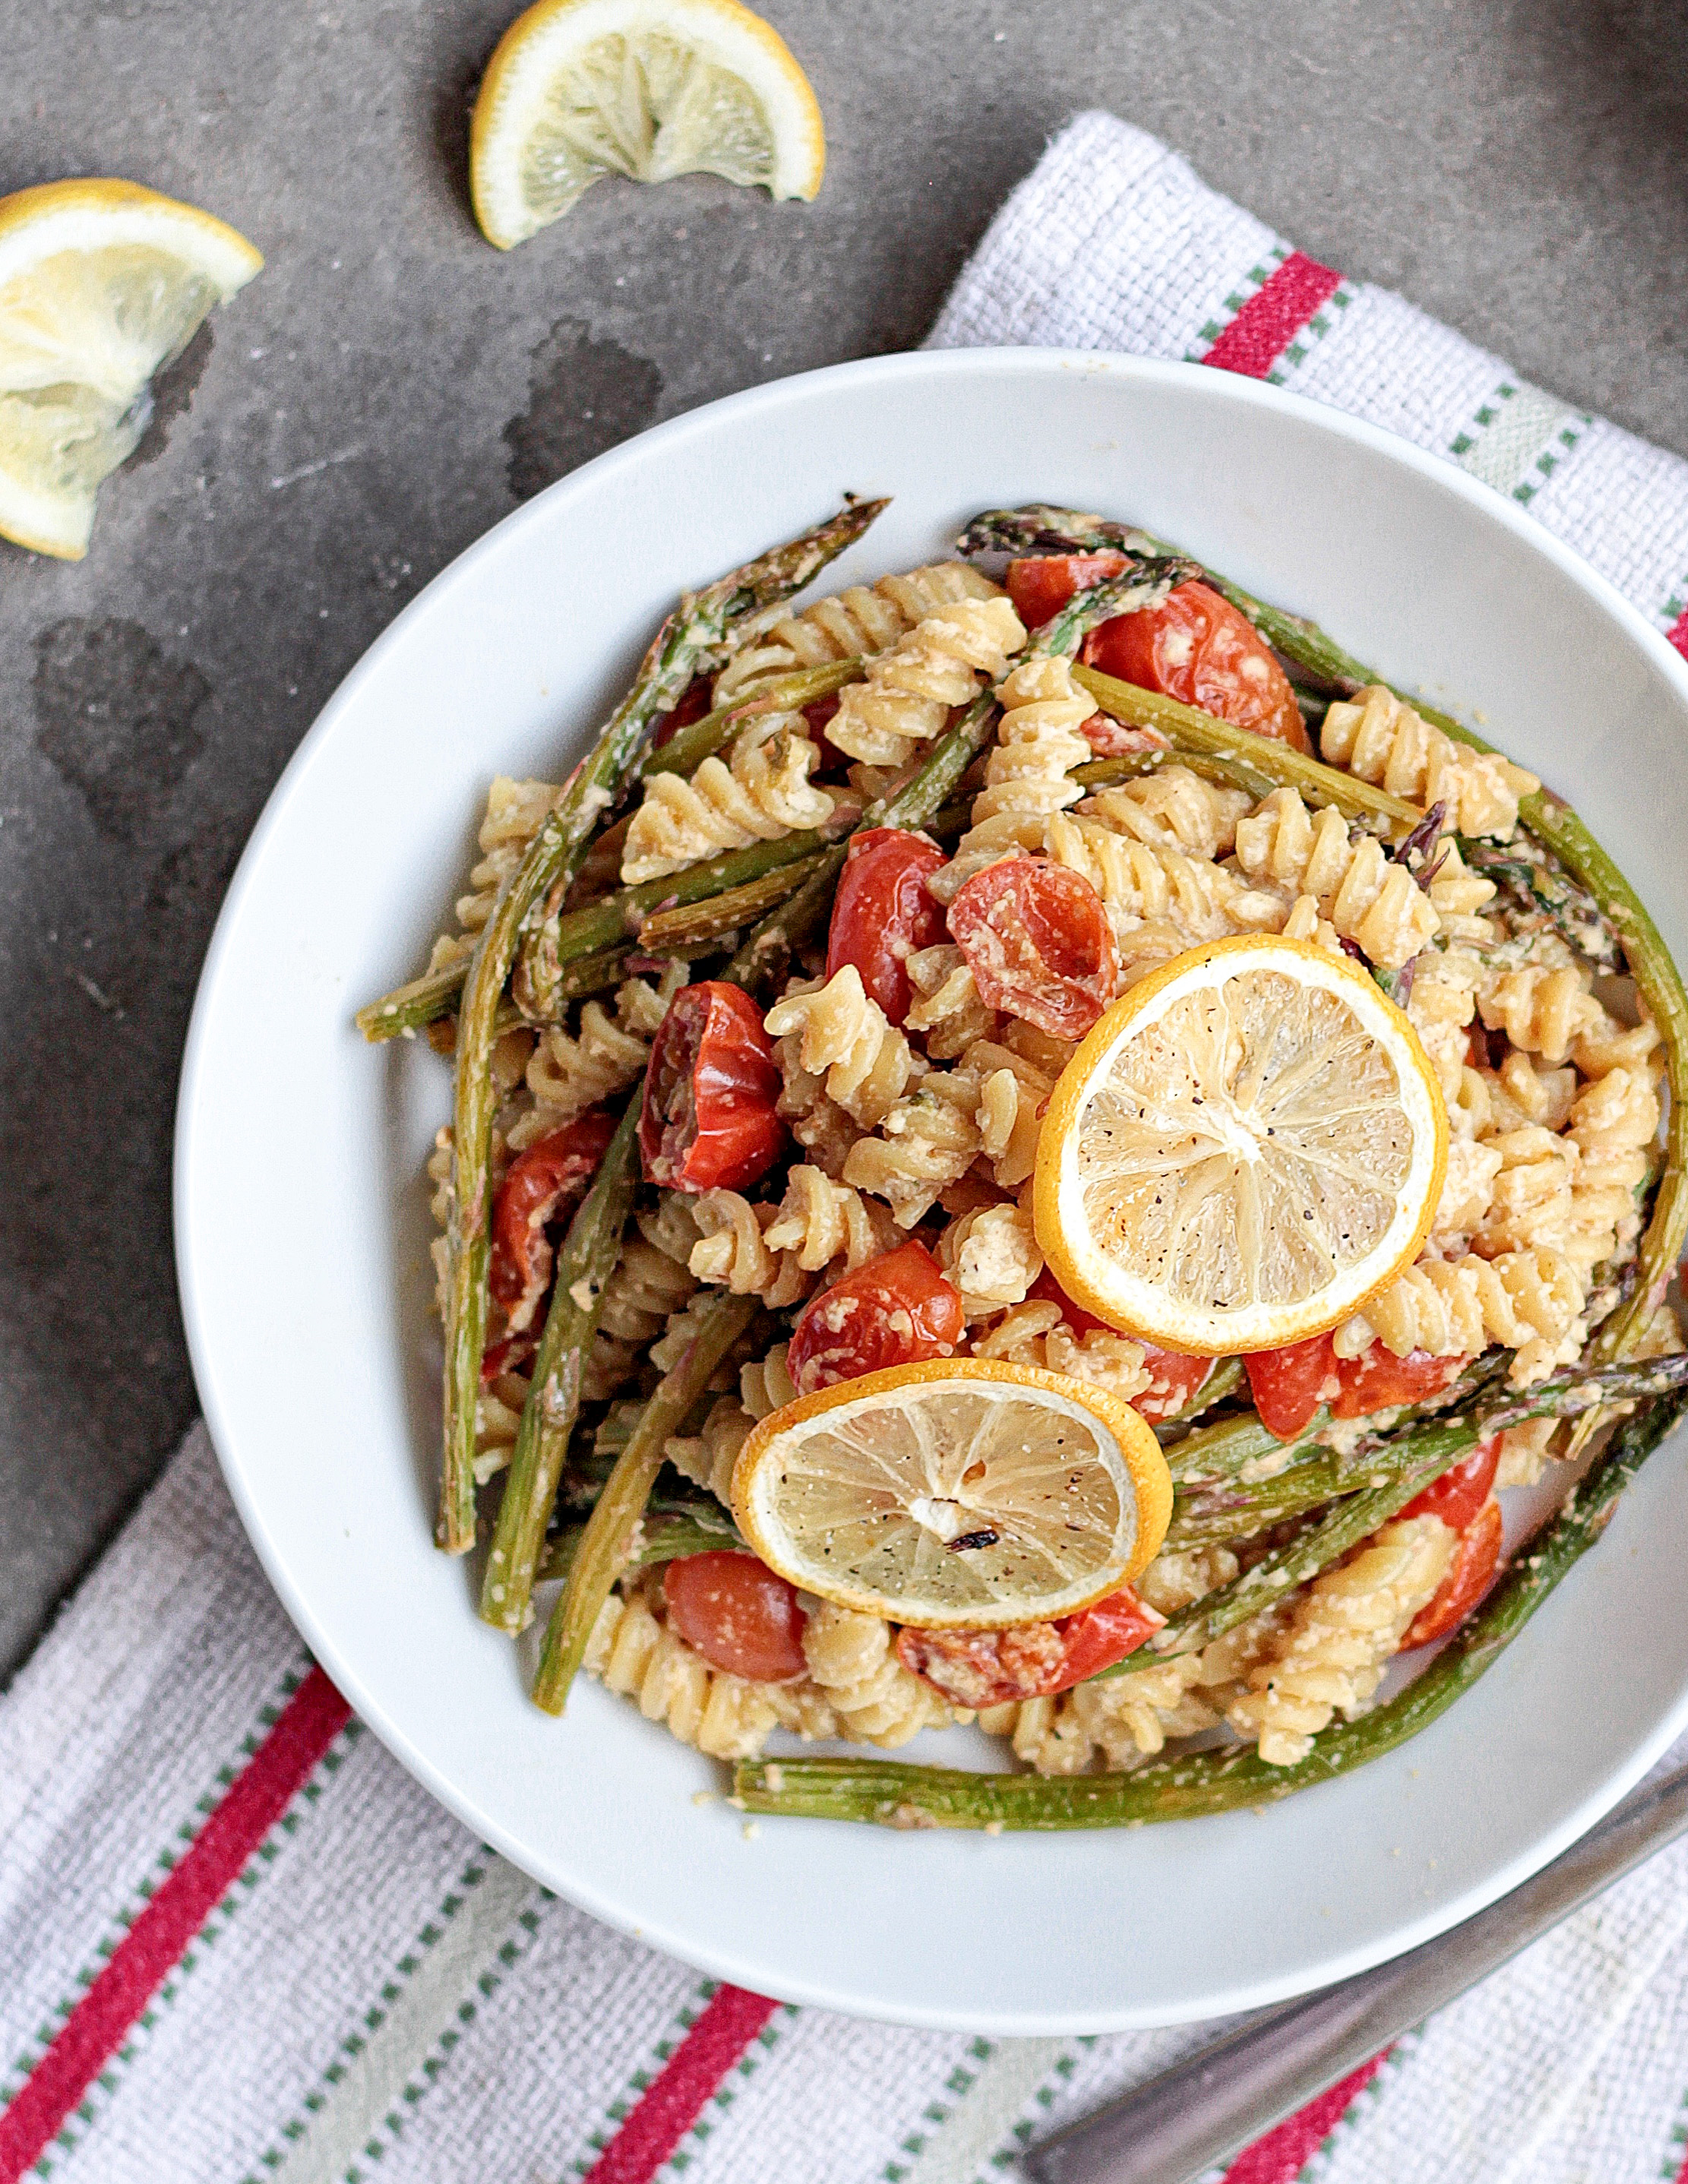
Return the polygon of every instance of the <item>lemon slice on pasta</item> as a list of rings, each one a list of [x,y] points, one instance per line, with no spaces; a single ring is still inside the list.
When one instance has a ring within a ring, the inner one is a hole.
[[[65,559],[81,559],[89,542],[98,486],[137,446],[152,414],[148,387],[159,369],[180,353],[213,307],[233,295],[263,267],[262,255],[232,229],[207,213],[122,180],[86,179],[36,187],[0,200],[0,534],[37,552]]]
[[[471,192],[476,217],[488,241],[509,249],[563,214],[599,176],[615,172],[643,182],[709,171],[737,184],[765,186],[774,198],[812,199],[821,186],[826,156],[820,106],[801,69],[772,26],[735,0],[540,0],[510,26],[494,53],[478,94],[471,125]]]
[[[1068,1615],[1128,1584],[1151,1559],[1165,1535],[1173,1505],[1170,1475],[1153,1432],[1126,1403],[1093,1385],[1045,1371],[967,1357],[911,1364],[865,1375],[799,1398],[760,1423],[735,1464],[732,1506],[744,1537],[765,1563],[799,1587],[856,1610],[921,1628],[998,1628]]]
[[[1178,956],[1129,990],[1093,1028],[1058,1081],[1039,1139],[1033,1199],[1037,1240],[1062,1289],[1086,1309],[1137,1338],[1189,1354],[1231,1355],[1284,1346],[1337,1326],[1417,1256],[1434,1216],[1447,1162],[1448,1114],[1428,1059],[1407,1016],[1348,957],[1284,938],[1240,936]]]

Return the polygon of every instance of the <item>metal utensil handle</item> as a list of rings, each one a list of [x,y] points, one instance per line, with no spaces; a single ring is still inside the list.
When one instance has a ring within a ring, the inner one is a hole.
[[[1443,2007],[1688,1828],[1687,1768],[1624,1808],[1511,1893],[1451,1930],[1393,1961],[1250,2022],[1020,2157],[1020,2166],[1033,2184],[1187,2184],[1337,2082],[1437,2008]]]

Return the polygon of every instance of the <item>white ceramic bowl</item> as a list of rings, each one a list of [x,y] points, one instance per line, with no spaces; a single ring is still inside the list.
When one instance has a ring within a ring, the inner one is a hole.
[[[176,1221],[184,1306],[198,1383],[231,1489],[270,1579],[323,1663],[374,1731],[471,1828],[565,1897],[716,1975],[778,1997],[922,2025],[1048,2035],[1166,2023],[1263,2004],[1370,1965],[1464,1918],[1556,1854],[1618,1798],[1688,1720],[1688,1622],[1680,1612],[1688,1518],[1682,1442],[1655,1457],[1604,1539],[1480,1685],[1415,1742],[1350,1777],[1256,1813],[1123,1832],[989,1838],[766,1820],[747,1841],[737,1813],[692,1801],[719,1773],[593,1685],[579,1687],[561,1724],[531,1707],[516,1651],[474,1618],[469,1571],[430,1544],[437,1426],[421,1158],[448,1105],[445,1069],[421,1043],[369,1050],[351,1025],[355,1006],[416,971],[463,878],[487,779],[498,771],[558,777],[618,692],[672,596],[826,515],[845,488],[897,498],[827,587],[933,557],[979,507],[1044,499],[1141,521],[1285,605],[1315,614],[1358,655],[1465,715],[1577,802],[1688,961],[1688,901],[1671,815],[1688,808],[1688,670],[1614,593],[1508,502],[1450,467],[1325,409],[1222,372],[1088,354],[971,351],[854,363],[745,393],[659,427],[578,471],[506,520],[427,588],[344,682],[279,783],[231,889],[202,981],[187,1048],[177,1130]]]

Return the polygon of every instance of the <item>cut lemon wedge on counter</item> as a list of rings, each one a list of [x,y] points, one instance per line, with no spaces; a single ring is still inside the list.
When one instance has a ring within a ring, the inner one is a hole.
[[[231,228],[204,212],[120,180],[85,179],[29,188],[0,201],[0,532],[19,545],[64,559],[81,558],[90,535],[98,486],[137,446],[152,414],[148,386],[158,369],[180,353],[213,307],[233,295],[263,267],[262,255]]]
[[[766,186],[775,198],[812,198],[820,187],[826,157],[820,107],[804,73],[773,28],[736,0],[541,0],[510,25],[493,53],[477,98],[471,125],[471,192],[476,218],[489,242],[510,249],[566,212],[590,184],[608,172],[655,182],[693,172],[712,172],[733,183]]]
[[[1096,1387],[1051,1373],[974,1358],[922,1362],[871,1373],[801,1397],[759,1424],[739,1455],[732,1486],[734,1515],[754,1552],[791,1583],[833,1602],[900,1623],[929,1628],[996,1628],[1068,1615],[1129,1583],[1156,1552],[1170,1519],[1173,1486],[1154,1433],[1127,1404]]]
[[[1408,1020],[1357,964],[1304,942],[1245,935],[1180,956],[1130,989],[1095,1026],[1060,1078],[1040,1134],[1034,1194],[1036,1238],[1057,1281],[1081,1306],[1132,1335],[1176,1351],[1221,1356],[1280,1347],[1336,1327],[1417,1256],[1434,1215],[1446,1167],[1448,1117],[1429,1063]]]

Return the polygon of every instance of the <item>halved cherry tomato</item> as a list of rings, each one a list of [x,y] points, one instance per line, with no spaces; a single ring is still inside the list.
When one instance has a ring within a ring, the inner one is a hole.
[[[1113,998],[1117,973],[1117,951],[1106,910],[1094,888],[1077,872],[1040,859],[1017,855],[987,866],[963,885],[950,906],[949,926],[987,1006],[1006,1011],[1053,1036],[1075,1039],[1089,1031]]]
[[[1340,1390],[1331,1407],[1334,1417],[1345,1419],[1366,1416],[1396,1406],[1420,1402],[1446,1387],[1466,1362],[1462,1357],[1438,1357],[1419,1350],[1397,1357],[1380,1341],[1376,1341],[1357,1357],[1337,1361]]]
[[[857,967],[866,989],[893,1023],[902,1024],[911,1003],[911,990],[905,962],[911,953],[940,944],[946,939],[945,911],[927,891],[924,881],[946,862],[944,852],[924,833],[879,827],[851,836],[831,916],[826,968],[828,979],[847,963]]]
[[[783,1081],[760,1010],[741,987],[711,979],[683,989],[675,996],[652,1047],[638,1132],[644,1174],[653,1183],[694,1193],[714,1188],[741,1189],[766,1173],[783,1148],[787,1132],[774,1107]]]
[[[961,1296],[925,1245],[912,1240],[849,1273],[811,1300],[798,1318],[788,1354],[788,1370],[801,1394],[881,1369],[951,1354],[961,1338],[965,1323]]]
[[[1261,1422],[1280,1440],[1290,1440],[1300,1434],[1323,1404],[1335,1398],[1341,1388],[1331,1336],[1324,1334],[1269,1351],[1245,1355],[1244,1363]]]
[[[751,1681],[780,1684],[804,1675],[807,1667],[801,1643],[805,1618],[794,1587],[752,1555],[731,1550],[701,1553],[666,1563],[663,1591],[670,1623],[682,1640],[712,1666]]]
[[[1499,1503],[1492,1496],[1484,1502],[1474,1518],[1462,1529],[1449,1571],[1435,1594],[1411,1624],[1402,1641],[1403,1651],[1421,1646],[1450,1633],[1464,1619],[1488,1590],[1498,1563],[1502,1540],[1502,1516]]]
[[[1212,712],[1237,726],[1282,740],[1304,753],[1312,749],[1292,688],[1265,640],[1240,611],[1209,587],[1197,581],[1180,584],[1160,606],[1116,617],[1090,632],[1082,649],[1082,659],[1100,671]]]
[[[615,1117],[599,1108],[526,1148],[507,1168],[495,1201],[492,1227],[489,1283],[492,1296],[505,1308],[509,1333],[519,1334],[528,1326],[550,1280],[554,1252],[544,1230],[565,1203],[583,1196],[604,1157],[616,1127]]]
[[[1087,589],[1106,579],[1123,574],[1130,564],[1123,553],[1105,549],[1091,553],[1057,554],[1011,560],[1006,575],[1010,599],[1027,630],[1034,630],[1053,618],[1078,591]]]
[[[1279,1440],[1291,1440],[1302,1431],[1321,1405],[1329,1405],[1334,1417],[1345,1419],[1367,1416],[1398,1405],[1418,1402],[1446,1387],[1457,1375],[1463,1359],[1435,1357],[1418,1351],[1398,1358],[1378,1340],[1356,1358],[1337,1358],[1330,1335],[1324,1334],[1273,1351],[1252,1354],[1244,1359],[1258,1415]]]
[[[900,1630],[895,1646],[901,1663],[958,1706],[976,1708],[1033,1697],[1054,1696],[1123,1659],[1162,1627],[1165,1620],[1128,1587],[1059,1622],[1034,1622],[994,1630],[935,1630],[905,1628]]]
[[[1184,1408],[1212,1372],[1216,1362],[1212,1357],[1193,1357],[1145,1344],[1144,1362],[1152,1377],[1150,1388],[1131,1400],[1133,1407],[1150,1423],[1170,1417]],[[1068,1297],[1047,1268],[1028,1292],[1028,1300],[1056,1303],[1072,1335],[1080,1340],[1089,1332],[1118,1333],[1107,1323],[1086,1312]]]
[[[652,733],[652,747],[660,747],[671,738],[680,729],[704,717],[710,710],[710,681],[706,676],[696,676],[676,706],[658,718]]]
[[[1480,1444],[1471,1456],[1441,1475],[1401,1510],[1402,1518],[1435,1515],[1456,1530],[1464,1531],[1490,1497],[1499,1461],[1501,1435],[1497,1434]]]

